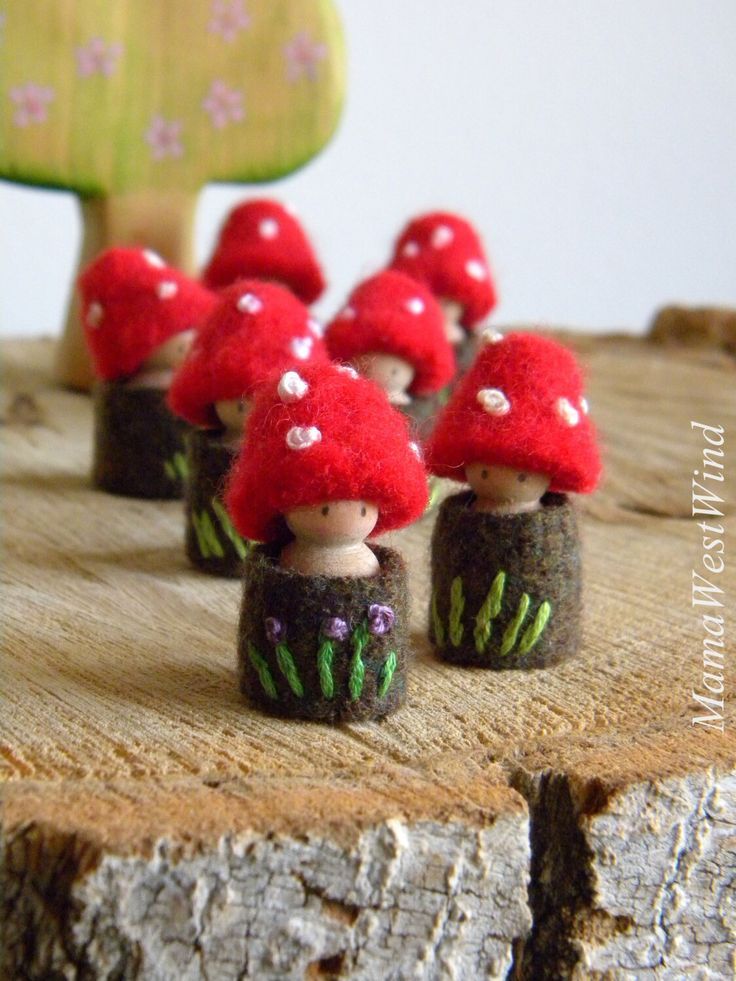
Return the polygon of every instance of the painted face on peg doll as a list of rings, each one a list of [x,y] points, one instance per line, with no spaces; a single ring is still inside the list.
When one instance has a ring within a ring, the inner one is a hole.
[[[328,327],[326,338],[329,352],[334,360],[348,362],[363,376],[377,383],[386,393],[390,402],[398,406],[408,405],[414,398],[434,394],[450,381],[455,371],[455,360],[451,346],[446,338],[442,310],[430,292],[403,274],[393,271],[385,271],[361,283],[351,294],[347,303]]]
[[[355,358],[351,362],[358,372],[365,377],[376,382],[386,393],[391,403],[395,405],[408,405],[411,401],[411,396],[407,393],[415,377],[415,371],[412,365],[402,358],[392,355],[372,352]]]
[[[170,385],[176,369],[183,363],[193,342],[195,334],[195,330],[186,330],[169,338],[156,348],[142,364],[139,370],[129,383],[134,386],[147,386],[167,389]]]
[[[285,521],[295,540],[281,551],[281,565],[308,575],[317,573],[344,576],[369,576],[378,572],[378,562],[374,553],[364,542],[378,522],[378,508],[373,504],[360,500],[326,502],[312,506],[296,508],[286,513]]]
[[[454,345],[462,343],[466,337],[466,333],[460,323],[463,313],[463,308],[461,303],[450,299],[442,298],[439,300],[445,319],[445,330],[446,336],[449,342]]]
[[[466,479],[476,496],[473,506],[476,511],[500,514],[511,514],[532,511],[540,507],[540,501],[550,485],[550,477],[512,467],[475,463],[465,467]]]
[[[219,400],[214,403],[214,411],[225,432],[226,438],[235,441],[242,439],[245,425],[251,405],[250,400],[243,398],[238,399]]]

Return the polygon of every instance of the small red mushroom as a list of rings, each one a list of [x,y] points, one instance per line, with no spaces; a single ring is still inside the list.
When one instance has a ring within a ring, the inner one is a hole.
[[[488,333],[488,339],[442,413],[426,447],[428,467],[435,475],[469,482],[476,495],[476,510],[508,513],[535,509],[545,491],[588,493],[595,489],[601,470],[594,427],[588,416],[588,403],[584,396],[582,373],[572,352],[553,340],[532,334],[515,333],[504,336]]]
[[[379,273],[360,284],[351,294],[347,303],[328,326],[327,343],[330,354],[334,359],[349,362],[363,375],[375,381],[384,388],[393,404],[408,404],[411,395],[424,396],[437,392],[451,380],[455,372],[454,352],[445,335],[442,311],[430,292],[411,278],[399,272],[389,270]]]
[[[203,273],[203,281],[210,289],[221,289],[242,278],[269,280],[284,285],[306,304],[313,304],[324,291],[325,283],[320,264],[305,231],[295,216],[277,201],[266,199],[246,201],[232,210],[223,226],[214,252]]]
[[[320,325],[310,314],[307,308],[289,291],[277,285],[256,280],[242,280],[226,288],[219,296],[218,302],[198,332],[195,344],[175,376],[168,394],[169,407],[193,425],[208,428],[225,426],[232,438],[239,438],[252,396],[257,386],[274,374],[312,362],[328,360]]]
[[[135,376],[135,384],[164,388],[168,386],[173,370],[185,357],[194,333],[217,301],[216,295],[179,271],[167,265],[158,254],[148,249],[114,248],[104,252],[85,269],[79,279],[84,329],[96,374],[104,380],[127,379]]]
[[[226,501],[235,526],[244,537],[264,542],[275,541],[284,535],[284,522],[295,538],[281,552],[281,564],[303,573],[336,576],[370,576],[378,570],[377,559],[363,539],[407,524],[422,515],[427,499],[426,474],[417,445],[411,442],[406,419],[389,405],[381,388],[344,366],[308,364],[258,389],[247,424],[245,447],[231,474]]]
[[[397,239],[390,267],[410,276],[427,287],[440,302],[445,312],[448,339],[454,343],[459,343],[466,337],[461,327],[471,332],[492,310],[497,302],[496,289],[480,237],[471,224],[465,219],[455,214],[439,211],[416,217],[408,223]]]

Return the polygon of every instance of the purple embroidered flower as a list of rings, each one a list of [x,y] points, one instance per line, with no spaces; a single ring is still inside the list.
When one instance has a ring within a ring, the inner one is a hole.
[[[276,645],[280,643],[285,639],[286,633],[286,627],[284,623],[275,617],[267,617],[264,622],[267,638],[271,644]]]
[[[332,617],[323,621],[322,628],[322,633],[326,638],[339,641],[345,640],[349,633],[349,627],[345,620],[337,617]]]
[[[388,633],[394,625],[395,619],[395,613],[391,607],[377,604],[373,604],[369,607],[368,614],[368,629],[371,634],[376,635],[382,635]]]

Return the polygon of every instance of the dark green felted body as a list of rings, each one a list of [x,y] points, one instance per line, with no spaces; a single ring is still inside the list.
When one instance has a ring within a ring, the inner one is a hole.
[[[406,569],[402,557],[392,549],[371,545],[380,563],[380,573],[370,577],[343,577],[307,576],[278,566],[278,548],[257,545],[250,551],[245,563],[244,589],[238,635],[238,658],[240,687],[250,700],[272,714],[331,722],[341,722],[378,719],[396,710],[405,700],[408,651],[408,605]],[[360,696],[354,699],[350,686],[355,668],[354,646],[357,628],[366,622],[368,607],[374,604],[392,607],[396,619],[390,632],[378,636],[370,635],[361,656],[364,672]],[[320,625],[331,616],[346,620],[352,631],[345,641],[335,641],[331,670],[334,693],[329,699],[323,694],[318,655],[321,643]],[[272,616],[286,625],[285,643],[305,694],[295,694],[279,663],[275,646],[268,640],[264,621]],[[379,692],[384,679],[387,660],[393,651],[396,665],[384,695]]]
[[[185,499],[186,525],[186,553],[193,565],[209,574],[226,577],[240,577],[243,573],[243,563],[250,544],[238,535],[229,518],[222,499],[228,474],[238,450],[223,439],[220,433],[192,428],[185,436],[188,474]]]
[[[184,434],[189,425],[170,412],[166,404],[166,391],[150,387],[134,387],[118,381],[96,383],[94,390],[94,426],[93,481],[95,486],[115,494],[148,499],[182,498],[186,464],[184,452]]]
[[[564,495],[546,494],[538,511],[502,516],[472,510],[474,495],[469,491],[448,497],[440,507],[432,540],[432,591],[429,615],[429,633],[440,657],[453,663],[497,669],[543,667],[575,654],[579,648],[581,609],[581,568],[579,539],[574,508]]]

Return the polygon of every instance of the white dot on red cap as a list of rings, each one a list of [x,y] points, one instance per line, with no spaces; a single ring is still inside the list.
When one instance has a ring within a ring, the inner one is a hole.
[[[86,320],[87,325],[91,328],[97,328],[100,324],[104,315],[104,310],[102,305],[98,301],[93,301],[89,306],[87,311]]]
[[[423,459],[421,450],[418,443],[414,441],[409,443],[409,448],[411,452],[415,455],[417,459],[421,461]]]
[[[501,416],[507,414],[510,410],[511,406],[510,402],[504,392],[497,388],[484,388],[477,392],[476,399],[486,413],[495,416]]]
[[[418,243],[414,241],[408,241],[403,247],[401,251],[405,257],[414,257],[418,255],[420,251],[420,247]]]
[[[453,240],[454,236],[452,229],[448,226],[440,223],[432,232],[431,241],[433,248],[438,249],[444,248]]]
[[[283,374],[278,385],[278,394],[282,402],[289,403],[297,401],[305,396],[309,388],[308,383],[295,371],[289,371]]]
[[[487,275],[487,272],[484,263],[478,259],[471,259],[466,262],[465,268],[468,275],[472,278],[481,281],[485,279]]]
[[[337,367],[337,371],[348,376],[352,379],[357,379],[359,376],[358,372],[352,367],[348,365],[341,365]]]
[[[289,448],[295,450],[304,450],[321,441],[322,437],[321,431],[315,426],[307,427],[293,427],[289,429],[286,435],[286,443]]]
[[[320,322],[313,318],[309,318],[307,322],[308,329],[313,333],[315,337],[319,338],[323,337],[325,332],[323,326]]]
[[[279,234],[279,223],[273,218],[265,218],[259,222],[259,233],[262,238],[267,239],[274,239]]]
[[[419,297],[413,297],[405,302],[405,307],[407,311],[415,315],[419,315],[424,311],[425,307],[424,301]]]
[[[573,427],[577,425],[581,416],[578,411],[567,398],[558,398],[555,407],[558,415],[563,422],[568,426]]]
[[[503,339],[503,334],[492,328],[488,327],[483,330],[480,335],[480,340],[482,344],[495,344],[500,343]]]
[[[241,312],[253,314],[259,313],[263,308],[263,303],[259,297],[253,293],[249,292],[240,296],[237,301],[237,309]]]
[[[298,360],[308,360],[311,354],[314,342],[313,337],[299,337],[292,339],[290,345],[291,352]]]
[[[588,415],[589,411],[589,401],[584,396],[579,399],[580,408],[585,415]]]
[[[153,250],[149,249],[144,249],[142,253],[144,260],[151,266],[155,268],[165,268],[165,263],[161,256]]]
[[[156,292],[159,299],[164,300],[172,298],[178,293],[178,286],[176,282],[168,280],[166,280],[159,283],[156,288]]]
[[[341,310],[340,317],[343,319],[354,319],[356,316],[356,310],[352,306],[348,305]]]

